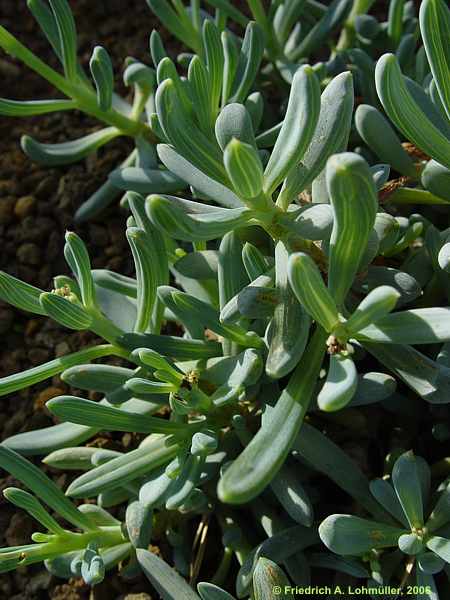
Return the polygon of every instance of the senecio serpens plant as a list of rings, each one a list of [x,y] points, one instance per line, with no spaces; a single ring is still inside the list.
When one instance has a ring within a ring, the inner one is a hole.
[[[46,146],[26,136],[21,145],[30,158],[49,165],[67,164],[87,156],[114,137],[133,137],[137,148],[79,213],[79,219],[92,215],[126,190],[122,205],[130,210],[126,233],[135,265],[136,278],[92,268],[84,242],[74,233],[67,233],[64,254],[73,276],[56,276],[51,292],[35,288],[3,272],[0,276],[0,298],[24,311],[47,316],[73,330],[91,330],[105,342],[0,380],[1,396],[59,375],[74,389],[103,393],[102,401],[62,395],[46,403],[61,424],[7,438],[0,447],[0,466],[30,489],[6,488],[6,498],[32,515],[42,526],[28,545],[0,550],[0,572],[43,561],[50,572],[60,577],[80,576],[92,586],[103,580],[106,571],[118,565],[123,578],[134,578],[142,569],[163,599],[198,600],[197,592],[159,556],[147,549],[164,534],[177,570],[194,584],[198,580],[211,520],[222,532],[223,551],[210,582],[197,585],[202,600],[228,600],[233,555],[240,565],[236,581],[237,598],[271,599],[276,585],[286,597],[310,584],[310,568],[341,572],[363,581],[370,597],[438,599],[434,573],[450,573],[450,487],[447,479],[410,451],[389,455],[381,477],[370,482],[352,459],[319,430],[323,414],[378,402],[402,415],[410,415],[411,395],[435,406],[450,403],[450,309],[434,305],[450,295],[450,230],[435,227],[450,199],[450,13],[442,0],[422,1],[418,23],[412,3],[391,0],[387,23],[366,14],[373,2],[336,0],[327,7],[313,0],[272,1],[268,12],[255,0],[248,2],[254,23],[226,0],[213,0],[214,18],[193,0],[188,10],[180,1],[148,0],[165,26],[191,49],[178,59],[188,76],[180,76],[155,30],[149,40],[155,69],[129,58],[123,80],[135,90],[131,106],[113,94],[113,71],[107,51],[97,46],[89,63],[94,85],[77,62],[75,25],[66,0],[28,0],[28,5],[63,64],[63,76],[50,68],[1,27],[0,46],[54,84],[68,99],[29,101],[0,100],[0,112],[14,117],[78,108],[109,126],[74,142]],[[359,516],[325,513],[311,480],[319,471],[355,499]],[[102,430],[143,433],[138,449],[122,452],[81,445]],[[283,120],[268,127],[261,89],[279,90],[291,83]],[[25,456],[44,456],[43,463],[57,469],[83,471],[64,492]],[[330,59],[310,66],[305,61],[340,28]],[[367,355],[394,375],[365,370]],[[243,39],[226,28],[229,19],[246,30]],[[449,439],[448,425],[436,424],[436,439]],[[92,362],[104,357],[121,357],[124,366]],[[182,327],[181,336],[166,335],[167,321]],[[426,216],[411,212],[408,205],[425,205]],[[354,114],[354,80],[360,102]],[[374,61],[387,46],[392,52]],[[91,499],[77,506],[70,499]],[[391,167],[400,177],[389,181]]]

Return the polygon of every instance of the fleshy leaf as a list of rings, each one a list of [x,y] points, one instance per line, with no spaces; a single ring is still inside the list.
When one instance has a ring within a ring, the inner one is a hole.
[[[128,168],[119,169],[110,173],[109,179],[114,186],[125,191],[132,191],[143,194],[158,193],[168,193],[180,191],[186,188],[186,183],[181,179],[169,171],[157,169],[146,169],[138,167],[126,167]]]
[[[112,63],[108,53],[102,46],[96,46],[93,51],[89,65],[97,90],[97,101],[99,106],[102,111],[106,111],[110,109],[112,104],[113,88],[114,84]]]
[[[178,445],[168,445],[166,436],[158,436],[155,440],[137,449],[124,454],[105,463],[80,476],[71,483],[66,492],[67,495],[77,498],[92,497],[101,492],[108,491],[151,472],[158,467],[169,462],[174,458],[178,451]]]
[[[449,118],[450,118],[450,59],[448,53],[448,41],[450,34],[450,13],[448,8],[442,0],[425,0],[420,7],[420,28],[423,41],[427,56],[439,94],[440,98]]]
[[[159,418],[147,417],[143,418],[142,415],[123,411],[121,409],[103,405],[93,401],[71,396],[61,396],[51,399],[46,405],[51,412],[65,421],[112,431],[133,431],[141,433],[162,433],[166,434],[182,432],[186,426]]]
[[[343,303],[356,275],[368,242],[370,233],[374,224],[378,205],[377,195],[369,167],[363,159],[354,153],[344,153],[333,156],[327,163],[327,185],[334,214],[333,227],[330,243],[328,288],[338,307]]]
[[[224,156],[224,164],[230,179],[238,196],[249,200],[257,197],[261,192],[263,185],[263,167],[258,153],[254,147],[235,138],[229,142],[225,149]],[[256,200],[251,202],[252,205]]]
[[[289,383],[280,396],[268,420],[259,430],[247,447],[225,472],[219,482],[218,491],[219,497],[223,502],[235,504],[245,503],[259,494],[275,475],[283,463],[292,443],[300,428],[313,393],[316,379],[319,373],[325,348],[325,334],[322,329],[317,329],[306,350],[309,359],[306,365],[300,364],[291,376]]]
[[[281,568],[274,562],[264,557],[260,557],[257,562],[253,575],[253,591],[255,600],[265,600],[273,596],[273,590],[284,590],[290,588],[289,580]],[[281,599],[285,595],[282,592]]]
[[[386,54],[379,59],[376,68],[376,81],[377,91],[384,108],[392,121],[408,139],[435,160],[450,168],[450,140],[433,123],[421,109],[415,101],[407,87],[395,56],[391,54]]]
[[[395,288],[388,286],[379,286],[370,292],[361,302],[345,324],[346,329],[353,334],[367,326],[373,323],[377,323],[380,319],[393,310],[401,294]]]
[[[412,452],[408,452],[403,454],[399,457],[394,465],[392,473],[392,479],[395,490],[402,506],[411,528],[419,528],[423,526],[423,509],[422,490],[419,477],[418,465]]]
[[[278,296],[273,315],[267,333],[267,339],[269,350],[266,362],[266,374],[273,379],[278,379],[288,374],[301,360],[307,343],[311,322],[310,316],[298,300],[288,280],[288,251],[282,242],[278,242],[275,251],[276,289]],[[296,327],[292,328],[292,323],[296,323]]]
[[[378,320],[375,325],[370,325],[359,331],[356,335],[357,339],[394,344],[429,344],[439,342],[445,342],[450,340],[450,308],[446,308],[434,307],[436,308],[414,309],[393,313]]]
[[[355,393],[357,386],[357,372],[352,358],[338,354],[334,354],[330,356],[330,364],[326,380],[317,398],[317,402],[320,409],[329,412],[339,410],[349,403]]]
[[[45,475],[41,470],[15,452],[0,444],[0,466],[14,477],[23,483],[41,499],[45,503],[72,524],[84,530],[90,530],[95,529],[90,520],[77,509],[65,496],[52,480]]]
[[[312,258],[308,255],[304,253],[295,253],[289,257],[289,280],[293,290],[299,301],[306,309],[310,314],[327,332],[331,332],[339,323],[339,317],[335,301],[327,289],[318,268]]]
[[[360,555],[375,549],[396,546],[398,538],[403,532],[401,529],[384,524],[348,515],[340,514],[327,517],[319,526],[319,534],[322,541],[330,550],[338,554],[347,555]]]
[[[432,536],[426,543],[427,547],[447,563],[450,563],[450,540],[437,536]]]
[[[45,310],[42,306],[39,299],[42,293],[42,290],[24,282],[2,271],[0,273],[0,296],[2,300],[22,310],[36,314],[43,315],[47,314]]]
[[[366,143],[377,156],[383,161],[389,164],[402,174],[415,178],[417,173],[413,162],[402,146],[400,140],[387,120],[375,107],[363,104],[358,106],[355,112],[355,122],[358,132]]]
[[[198,596],[181,576],[161,558],[146,550],[142,549],[137,549],[136,553],[138,561],[147,577],[163,600],[201,600]]]
[[[75,80],[77,75],[77,41],[75,23],[69,4],[66,0],[48,0],[55,18],[58,31],[65,74],[68,80]]]
[[[208,240],[217,238],[222,236],[227,232],[247,224],[253,216],[252,212],[245,207],[232,209],[218,209],[200,214],[188,213],[183,210],[167,197],[156,195],[150,195],[147,200],[146,208],[149,216],[154,225],[175,239],[190,241],[195,240]]]
[[[87,135],[76,140],[54,144],[43,144],[26,135],[22,137],[21,142],[22,149],[32,160],[37,162],[46,166],[57,166],[70,164],[78,161],[92,153],[113,139],[121,135],[120,131],[114,127],[109,127]]]
[[[72,109],[76,108],[76,103],[71,100],[35,100],[31,101],[15,100],[0,98],[0,114],[2,115],[14,117],[24,117],[50,113],[55,112]]]
[[[320,111],[320,102],[319,98],[320,90],[319,82],[312,68],[308,66],[302,66],[296,73],[293,80],[286,114],[279,134],[264,173],[264,191],[270,195],[281,183],[291,169],[301,162],[304,154],[313,138]]]

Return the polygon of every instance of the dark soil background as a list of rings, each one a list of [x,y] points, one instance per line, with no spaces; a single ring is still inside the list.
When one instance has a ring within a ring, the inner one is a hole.
[[[65,229],[75,230],[87,244],[94,268],[108,268],[131,275],[132,263],[124,234],[126,216],[116,204],[99,218],[79,227],[73,226],[73,216],[76,210],[104,181],[108,172],[126,156],[130,149],[129,142],[123,138],[101,150],[98,155],[68,167],[53,169],[40,167],[29,160],[20,150],[19,139],[26,132],[42,142],[57,142],[78,138],[100,127],[98,123],[76,111],[24,119],[0,118],[0,269],[45,290],[51,289],[53,276],[68,272],[62,251]],[[127,94],[121,80],[123,61],[129,55],[149,63],[148,36],[157,21],[143,0],[97,0],[79,0],[71,2],[79,34],[79,56],[86,65],[93,47],[98,44],[107,48],[114,62],[118,91]],[[70,332],[44,318],[31,316],[0,302],[0,378],[93,344],[96,338],[88,332]],[[149,600],[149,582],[124,583],[117,577],[110,577],[92,591],[79,580],[65,582],[52,576],[40,566],[0,575],[0,599],[33,600],[48,598],[55,600],[108,599]],[[19,432],[51,425],[53,420],[45,408],[45,402],[52,397],[69,392],[58,376],[50,380],[1,399],[0,424],[0,440]],[[58,62],[23,0],[1,0],[0,23],[43,59],[58,69]],[[42,79],[2,52],[0,58],[1,96],[17,99],[57,98],[57,93]],[[17,511],[0,496],[0,546],[28,543],[36,524],[22,511]],[[115,441],[105,435],[94,444],[113,448],[119,443],[127,447],[134,441],[127,434]],[[67,484],[65,476],[55,470],[52,475],[62,487]],[[0,478],[0,491],[14,483],[11,477]]]
[[[109,144],[95,156],[69,167],[54,169],[43,168],[31,162],[22,152],[19,145],[20,136],[26,133],[43,142],[55,142],[78,138],[98,128],[100,124],[80,113],[72,111],[63,113],[26,119],[0,118],[0,269],[45,290],[51,289],[53,276],[69,272],[63,257],[64,231],[73,228],[87,244],[94,268],[106,268],[132,275],[132,262],[124,234],[126,214],[116,204],[100,217],[78,227],[73,226],[73,216],[76,210],[104,181],[108,172],[126,156],[130,149],[129,141],[123,139]],[[105,46],[113,57],[118,91],[127,94],[121,82],[123,60],[129,55],[149,63],[148,36],[156,26],[174,55],[178,49],[177,45],[158,24],[144,0],[77,0],[71,2],[79,33],[79,53],[83,64],[87,64],[93,47],[98,44]],[[0,378],[95,343],[91,333],[72,333],[44,318],[31,316],[0,302]],[[110,576],[92,591],[79,580],[61,581],[39,566],[0,575],[0,600],[83,600],[88,599],[151,600],[148,581],[142,579],[126,583],[117,576]],[[341,432],[338,436],[344,449],[356,459],[366,472],[373,472],[370,456],[379,464],[379,437],[389,437],[386,446],[392,446],[392,436],[403,438],[404,428],[396,429],[390,414],[370,408],[363,413],[358,411],[335,418],[328,428]],[[46,400],[70,391],[58,377],[1,399],[0,424],[0,440],[19,432],[49,426],[53,420],[45,408]],[[0,0],[0,23],[42,58],[57,69],[58,63],[26,6],[25,0]],[[57,96],[41,78],[0,52],[1,96],[18,99],[52,98]],[[28,543],[36,524],[21,511],[17,511],[0,495],[0,546]],[[91,444],[114,448],[131,446],[137,442],[128,434],[119,437],[103,434]],[[67,475],[48,470],[60,486],[68,485]],[[14,483],[11,477],[0,478],[0,491]],[[406,437],[412,439],[416,433],[411,427]],[[433,443],[429,434],[423,444]],[[331,496],[335,504],[341,499]]]

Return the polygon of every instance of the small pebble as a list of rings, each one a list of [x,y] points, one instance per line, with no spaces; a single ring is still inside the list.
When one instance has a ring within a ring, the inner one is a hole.
[[[35,192],[37,197],[46,200],[54,193],[57,191],[58,186],[59,182],[57,177],[53,176],[50,176],[45,178],[38,184]]]
[[[40,249],[36,244],[32,243],[23,243],[17,248],[16,255],[19,262],[23,264],[32,265],[39,265],[41,262],[41,253]]]
[[[43,363],[49,360],[50,354],[49,350],[44,348],[34,347],[36,348],[31,348],[28,352],[28,358],[33,365],[38,365]]]
[[[5,333],[9,330],[13,323],[14,319],[14,312],[7,308],[0,307],[0,333]]]
[[[36,204],[36,199],[30,195],[26,195],[28,196],[23,196],[19,198],[15,204],[14,211],[15,215],[21,220],[26,217],[31,215],[34,211]]]
[[[6,224],[10,223],[13,217],[14,213],[15,199],[9,196],[4,198],[0,198],[0,224]]]
[[[71,351],[71,349],[68,343],[64,341],[59,343],[58,343],[55,348],[55,356],[58,357],[63,356],[67,354]]]
[[[29,539],[35,527],[31,518],[25,513],[22,511],[14,514],[11,519],[9,526],[5,533],[5,538],[8,546],[16,546],[29,543]]]
[[[59,396],[64,394],[64,390],[58,387],[50,386],[41,391],[36,398],[34,402],[34,406],[35,410],[41,410],[45,406],[46,402],[52,398]]]

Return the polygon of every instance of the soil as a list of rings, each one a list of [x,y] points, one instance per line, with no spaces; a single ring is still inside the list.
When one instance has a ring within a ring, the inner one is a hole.
[[[20,150],[19,139],[25,132],[42,142],[55,142],[78,138],[100,127],[97,122],[76,111],[24,119],[0,118],[0,269],[44,290],[52,289],[52,277],[69,272],[62,253],[65,229],[75,230],[87,244],[94,268],[108,268],[127,274],[132,274],[132,262],[124,234],[126,215],[115,205],[100,217],[78,227],[73,225],[73,216],[77,208],[104,182],[107,175],[130,151],[130,143],[123,139],[108,145],[94,157],[67,167],[54,169],[40,167],[28,159]],[[71,2],[78,28],[81,62],[86,65],[93,47],[98,44],[106,47],[112,56],[118,89],[124,96],[127,92],[121,81],[124,57],[131,56],[149,63],[148,36],[157,22],[144,0],[127,0],[126,9],[120,0],[78,1]],[[70,332],[44,318],[31,316],[0,302],[0,331],[2,342],[0,354],[0,378],[95,343],[95,337],[87,332]],[[15,600],[80,600],[90,598],[107,599],[150,600],[149,583],[143,579],[125,583],[117,577],[109,577],[90,594],[90,589],[80,580],[63,581],[52,576],[40,566],[0,575],[0,598]],[[52,419],[45,407],[46,400],[70,390],[58,377],[1,399],[0,440],[16,433],[52,425]],[[2,0],[0,23],[43,59],[57,69],[58,63],[24,1]],[[16,99],[54,98],[58,95],[43,80],[1,52],[0,63],[3,95]],[[30,518],[0,497],[0,546],[29,543],[29,537],[36,527]],[[126,435],[114,440],[102,435],[101,444],[111,447],[133,443]],[[0,478],[0,491],[13,483],[12,477]],[[67,484],[60,472],[49,473],[61,485]]]
[[[106,268],[132,275],[132,261],[124,234],[126,216],[116,204],[98,218],[76,228],[73,223],[74,212],[104,181],[108,172],[128,154],[130,147],[126,139],[110,143],[94,157],[68,167],[53,169],[39,167],[23,154],[19,145],[20,136],[26,132],[42,142],[63,141],[80,137],[98,128],[98,123],[77,111],[25,119],[0,118],[0,269],[45,290],[51,289],[53,276],[69,272],[62,253],[65,229],[74,229],[87,243],[94,268]],[[78,0],[71,2],[78,28],[81,61],[86,65],[93,47],[98,44],[107,48],[113,59],[119,92],[127,93],[121,82],[123,59],[129,55],[149,63],[148,35],[158,24],[144,0]],[[85,332],[71,333],[44,318],[31,316],[0,302],[0,378],[95,343],[95,336]],[[127,583],[114,574],[92,590],[77,578],[68,582],[55,578],[38,565],[0,576],[0,600],[86,600],[147,600],[156,599],[147,581],[142,578]],[[370,407],[364,411],[345,411],[345,424],[336,417],[327,426],[329,432],[339,438],[341,446],[370,474],[381,459],[379,437],[385,439],[388,446],[408,446],[415,434],[414,428],[396,428],[395,416]],[[70,391],[58,376],[50,380],[1,399],[0,439],[25,431],[50,425],[53,419],[45,408],[45,402],[50,398]],[[0,23],[56,69],[57,62],[24,2],[1,0]],[[0,74],[4,96],[30,99],[57,97],[44,81],[5,55],[0,53]],[[0,546],[28,543],[35,526],[31,519],[8,503],[0,496]],[[99,444],[116,448],[137,443],[127,434],[117,437],[103,433]],[[47,470],[60,486],[66,486],[69,480],[59,472]],[[408,426],[417,423],[417,411],[423,411],[429,419],[429,412],[412,400],[412,412],[416,414]],[[433,454],[433,440],[428,433],[419,445]],[[14,482],[11,477],[0,478],[0,491]],[[164,39],[169,40],[163,28],[157,27]],[[334,504],[341,503],[340,497],[332,496]],[[170,40],[169,45],[175,51],[179,49]]]

